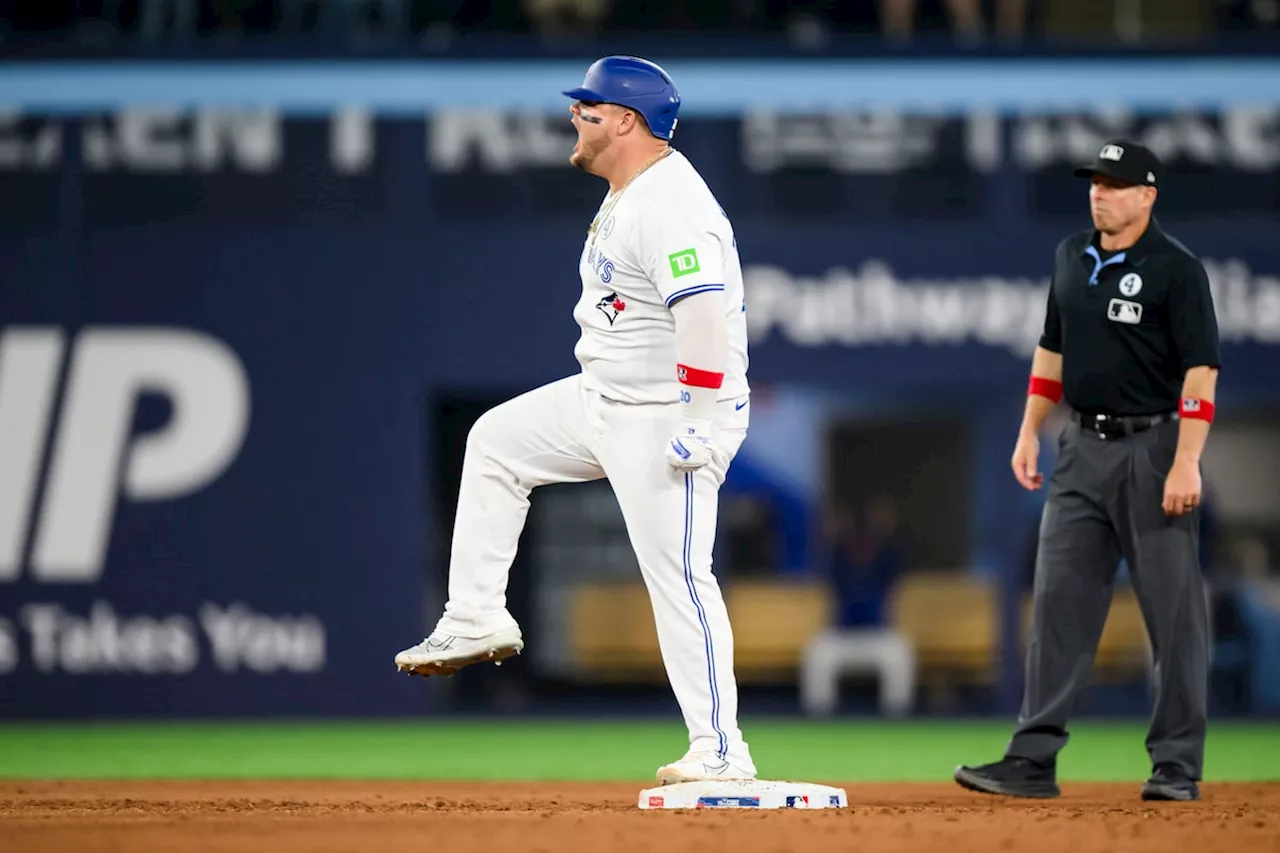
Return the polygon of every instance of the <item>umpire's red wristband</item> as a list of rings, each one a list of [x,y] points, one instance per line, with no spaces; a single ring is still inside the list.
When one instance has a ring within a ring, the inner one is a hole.
[[[677,376],[680,383],[696,387],[717,389],[722,386],[724,374],[697,369],[681,364],[677,364]]]
[[[1201,419],[1207,422],[1213,422],[1215,407],[1213,402],[1199,398],[1183,397],[1180,402],[1178,415],[1182,418]]]
[[[1063,384],[1059,381],[1032,375],[1029,380],[1028,395],[1038,395],[1048,398],[1055,404],[1059,402],[1063,395]]]

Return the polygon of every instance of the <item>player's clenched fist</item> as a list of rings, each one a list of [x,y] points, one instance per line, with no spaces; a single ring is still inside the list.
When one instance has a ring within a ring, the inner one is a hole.
[[[714,454],[714,445],[712,441],[710,424],[695,423],[686,421],[681,430],[671,437],[666,448],[666,457],[669,464],[677,470],[690,471],[700,468],[711,462]]]

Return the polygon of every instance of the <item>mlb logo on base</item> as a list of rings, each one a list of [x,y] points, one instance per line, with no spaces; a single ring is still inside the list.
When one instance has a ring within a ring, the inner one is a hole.
[[[637,804],[640,809],[797,809],[816,810],[847,807],[847,794],[844,790],[816,784],[749,779],[745,780],[708,780],[670,784],[657,788],[641,791]]]

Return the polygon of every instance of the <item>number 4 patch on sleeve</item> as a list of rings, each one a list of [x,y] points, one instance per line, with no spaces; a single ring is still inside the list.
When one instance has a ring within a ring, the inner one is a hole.
[[[668,258],[671,268],[673,279],[700,271],[700,264],[697,256],[696,249],[691,248],[670,254]]]

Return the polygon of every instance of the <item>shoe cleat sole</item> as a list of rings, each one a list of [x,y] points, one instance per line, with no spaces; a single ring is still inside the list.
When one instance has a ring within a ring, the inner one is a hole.
[[[521,648],[514,646],[504,646],[466,657],[453,659],[446,661],[435,661],[418,664],[397,664],[397,671],[424,677],[441,676],[451,676],[464,667],[479,663],[491,662],[500,667],[504,660],[520,654]]]

